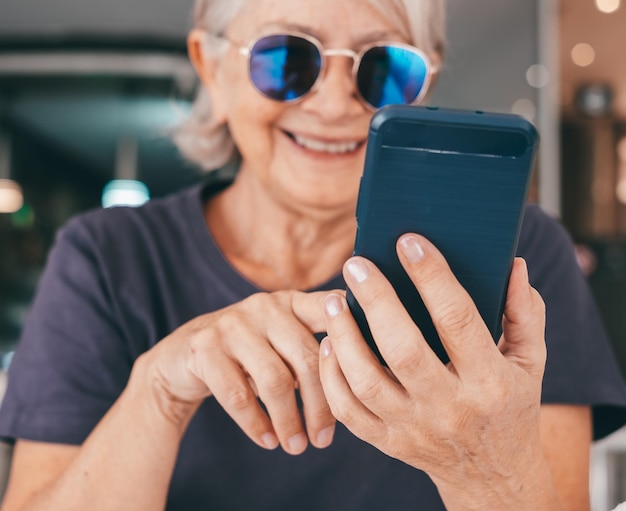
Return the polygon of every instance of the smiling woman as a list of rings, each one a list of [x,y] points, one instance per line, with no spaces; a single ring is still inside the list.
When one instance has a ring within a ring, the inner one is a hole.
[[[198,1],[187,47],[203,88],[192,115],[176,139],[189,157],[208,170],[233,159],[237,172],[209,171],[204,182],[138,208],[113,208],[77,216],[60,232],[11,367],[8,390],[0,414],[0,436],[15,440],[15,458],[3,511],[23,509],[199,510],[203,509],[396,510],[588,510],[588,460],[591,437],[607,434],[626,421],[626,393],[567,235],[557,223],[534,206],[526,211],[518,251],[509,282],[502,337],[496,347],[472,302],[436,248],[417,233],[408,233],[398,240],[398,257],[427,305],[451,362],[445,366],[429,349],[418,326],[411,321],[388,282],[370,261],[351,256],[357,226],[354,215],[372,109],[396,102],[411,104],[423,101],[439,69],[443,51],[443,0]],[[367,346],[344,301],[347,283],[361,304],[389,367],[385,369]]]
[[[351,3],[341,3],[333,8],[333,20],[349,15],[355,21],[348,26],[339,21],[331,22],[323,12],[268,2],[248,6],[240,11],[228,27],[216,27],[209,32],[202,28],[195,28],[190,35],[190,54],[208,96],[199,100],[211,105],[209,117],[203,117],[205,129],[222,133],[214,138],[223,141],[211,153],[193,154],[197,161],[218,161],[231,156],[223,150],[233,143],[241,160],[237,182],[208,207],[209,224],[217,241],[242,274],[265,289],[279,289],[286,285],[302,289],[310,288],[330,278],[349,254],[354,224],[353,213],[364,156],[364,144],[371,112],[352,71],[354,63],[352,52],[375,47],[389,57],[388,47],[401,45],[413,59],[399,58],[396,64],[408,68],[407,83],[414,60],[424,68],[422,84],[408,101],[420,100],[427,88],[432,69],[429,62],[439,59],[433,49],[441,45],[434,41],[425,46],[430,52],[408,46],[406,27],[395,24],[371,3],[354,13]],[[269,232],[261,232],[246,219],[223,214],[222,206],[232,201],[236,194],[255,211],[267,211]],[[324,254],[335,253],[336,262],[329,266],[312,264],[321,246],[318,220],[310,222],[312,215],[325,217],[322,230],[338,242],[325,243]],[[282,81],[299,92],[289,101],[269,101],[269,80]],[[294,247],[283,247],[286,230],[299,229],[303,255],[295,256]],[[205,19],[212,19],[211,13],[200,9],[196,14],[197,26],[206,25]],[[361,59],[359,67],[376,65],[376,59]],[[278,266],[288,279],[274,282]],[[299,86],[294,78],[311,77],[308,91],[304,80]],[[306,73],[289,71],[292,62],[297,62],[297,70],[307,67]],[[292,219],[285,223],[282,211],[291,210]],[[301,55],[289,58],[287,67],[280,55]],[[303,45],[307,45],[307,61],[301,57]],[[386,73],[380,65],[370,73]],[[212,139],[206,134],[199,137],[204,141]],[[320,49],[322,43],[327,48],[325,56]],[[330,225],[327,219],[342,219]],[[270,54],[270,47],[282,52]],[[259,88],[268,89],[259,95]],[[248,48],[243,56],[241,47]]]
[[[230,158],[235,148],[227,126],[212,115],[211,99],[206,90],[200,88],[193,113],[177,132],[175,139],[183,154],[203,168],[211,170],[221,166]],[[414,2],[398,0],[366,0],[369,4],[385,14],[402,34],[404,40],[411,41],[428,55],[440,58],[443,54],[445,44],[444,35],[444,8],[439,2]],[[214,2],[205,0],[196,2],[193,17],[193,25],[213,39],[211,45],[207,44],[205,49],[209,56],[215,57],[223,53],[227,46],[226,41],[223,36],[229,23],[245,4],[245,0],[238,0],[230,2]]]

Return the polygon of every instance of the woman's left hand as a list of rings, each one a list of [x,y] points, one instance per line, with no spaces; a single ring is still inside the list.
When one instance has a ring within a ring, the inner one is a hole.
[[[504,315],[502,339],[496,345],[473,302],[451,272],[444,258],[430,242],[418,235],[407,234],[398,241],[398,254],[405,269],[423,298],[450,359],[445,366],[430,348],[398,299],[391,285],[370,261],[356,257],[347,262],[344,269],[346,281],[366,314],[373,336],[388,368],[383,367],[365,342],[342,296],[334,293],[324,300],[328,335],[321,347],[320,371],[323,387],[333,414],[357,436],[389,455],[428,473],[435,483],[448,509],[477,509],[556,510],[560,508],[542,452],[539,427],[540,396],[546,356],[544,336],[545,308],[541,297],[529,284],[525,261],[515,260],[510,280]]]

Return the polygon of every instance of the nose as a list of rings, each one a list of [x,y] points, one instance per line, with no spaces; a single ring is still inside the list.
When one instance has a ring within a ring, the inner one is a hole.
[[[315,91],[310,94],[302,103],[302,108],[315,114],[326,121],[338,121],[351,116],[363,113],[364,107],[358,99],[356,87],[351,71],[354,59],[346,55],[334,55],[327,59],[326,69]]]

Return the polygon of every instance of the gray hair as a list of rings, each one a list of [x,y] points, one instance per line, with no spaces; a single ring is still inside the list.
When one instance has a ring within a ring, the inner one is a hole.
[[[226,164],[236,153],[236,148],[227,125],[216,121],[213,117],[210,97],[200,85],[189,117],[183,121],[173,134],[174,141],[183,156],[206,171],[218,168]],[[378,9],[387,14],[402,31],[409,42],[426,52],[431,58],[436,57],[439,61],[443,55],[445,44],[445,25],[444,0],[367,0]],[[217,58],[223,51],[226,43],[220,39],[234,18],[245,5],[246,0],[196,0],[193,12],[193,26],[215,36],[207,49]]]

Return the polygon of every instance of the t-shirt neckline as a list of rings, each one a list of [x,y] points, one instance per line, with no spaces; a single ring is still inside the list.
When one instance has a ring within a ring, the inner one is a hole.
[[[224,276],[230,283],[238,288],[242,293],[249,294],[268,291],[253,283],[232,266],[216,243],[204,217],[204,204],[210,197],[232,184],[232,178],[226,178],[217,173],[210,172],[202,181],[190,189],[185,201],[187,205],[188,224],[191,228],[193,237],[203,258],[212,266],[213,270]],[[330,289],[345,289],[345,284],[341,275],[337,274],[321,284],[305,291],[309,292]]]

